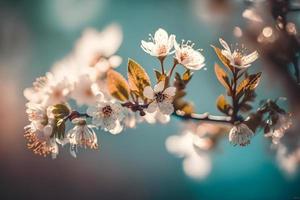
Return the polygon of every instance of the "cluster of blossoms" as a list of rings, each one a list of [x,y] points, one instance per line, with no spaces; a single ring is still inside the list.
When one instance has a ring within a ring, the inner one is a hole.
[[[87,29],[76,43],[74,50],[65,58],[54,64],[51,70],[44,76],[36,79],[32,87],[24,90],[24,95],[29,102],[26,104],[28,117],[30,124],[25,127],[25,137],[28,141],[28,148],[32,149],[36,154],[45,155],[51,154],[54,159],[57,155],[59,150],[58,145],[70,145],[70,152],[75,158],[78,147],[88,147],[92,149],[98,149],[98,139],[93,129],[100,128],[113,134],[118,134],[126,127],[135,127],[136,123],[144,121],[151,123],[159,122],[166,123],[170,120],[170,115],[174,112],[173,101],[177,88],[167,85],[166,80],[162,80],[155,85],[153,90],[149,84],[143,88],[142,94],[143,98],[137,96],[131,92],[129,102],[122,102],[114,98],[107,87],[109,72],[121,64],[122,60],[119,56],[115,55],[122,41],[122,32],[118,25],[111,25],[101,32],[91,29]],[[177,62],[182,64],[187,67],[198,67],[203,65],[204,57],[191,46],[187,44],[180,47],[176,43],[174,34],[169,37],[164,29],[159,29],[155,34],[152,42],[146,42],[142,41],[142,48],[149,53],[161,59],[170,54],[175,42]],[[87,113],[80,113],[72,109],[68,102],[75,99],[77,106],[88,105]],[[65,124],[69,120],[75,126],[65,133]],[[91,124],[88,124],[89,118],[91,118]]]
[[[118,25],[111,25],[101,32],[90,29],[85,31],[83,35],[77,42],[73,51],[65,58],[54,65],[50,72],[39,78],[33,83],[33,87],[25,89],[24,94],[28,101],[26,111],[30,124],[25,127],[25,137],[28,141],[28,148],[32,149],[34,153],[45,156],[51,154],[54,159],[59,151],[59,145],[63,146],[68,145],[72,156],[76,158],[79,147],[94,149],[99,148],[98,139],[94,129],[101,129],[112,134],[118,134],[126,128],[133,128],[138,123],[143,122],[154,123],[158,122],[165,123],[169,122],[171,115],[187,120],[206,120],[211,124],[194,124],[186,126],[182,135],[170,137],[167,141],[166,146],[169,151],[184,157],[184,169],[187,174],[194,177],[204,177],[210,170],[210,158],[205,152],[215,147],[224,132],[229,133],[229,141],[235,146],[247,146],[254,135],[257,128],[265,128],[265,137],[272,137],[273,143],[277,144],[291,125],[290,114],[277,106],[276,102],[270,100],[255,112],[248,114],[252,109],[251,103],[255,100],[255,89],[259,84],[261,73],[248,74],[247,70],[258,57],[257,51],[245,55],[244,50],[233,49],[222,39],[218,39],[223,49],[212,46],[226,70],[215,63],[215,72],[218,80],[225,87],[227,96],[220,95],[217,100],[217,108],[225,115],[221,116],[214,116],[207,113],[201,114],[196,114],[193,105],[182,98],[187,94],[185,90],[191,79],[194,71],[202,69],[205,65],[205,59],[200,50],[194,48],[194,44],[190,41],[177,43],[175,35],[170,35],[163,29],[158,29],[152,37],[150,33],[150,41],[141,40],[141,47],[145,52],[158,59],[161,69],[155,70],[156,80],[153,88],[148,74],[144,68],[134,60],[129,59],[127,64],[128,70],[127,79],[114,70],[123,61],[120,57],[115,55],[122,41],[122,33]],[[83,114],[70,107],[73,99],[77,103],[72,107],[87,105],[88,107]],[[169,55],[173,59],[173,64],[169,69],[165,68],[164,62]],[[185,71],[181,74],[174,71],[178,65],[182,65]],[[213,122],[220,122],[228,124],[230,128],[218,125]],[[201,162],[207,163],[205,170],[199,166]],[[66,131],[68,120],[73,127]],[[232,103],[227,102],[228,97]]]

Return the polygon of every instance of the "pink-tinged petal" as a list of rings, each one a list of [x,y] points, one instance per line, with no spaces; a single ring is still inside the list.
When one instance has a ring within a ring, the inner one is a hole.
[[[174,107],[172,103],[166,102],[161,102],[163,103],[158,103],[159,110],[164,114],[169,115],[173,113],[174,111]]]
[[[146,98],[150,99],[154,99],[154,91],[153,90],[150,86],[146,86],[144,89],[143,94]]]
[[[155,93],[162,92],[164,88],[165,84],[165,82],[164,81],[160,81],[159,83],[154,86],[154,91]]]
[[[154,112],[158,109],[158,105],[156,101],[152,101],[154,102],[150,103],[146,111],[149,113],[153,113]]]
[[[176,92],[176,87],[169,87],[165,89],[163,93],[170,97],[171,97],[175,96]]]
[[[159,43],[168,41],[168,34],[164,29],[160,28],[155,32],[154,38],[155,42],[155,43]]]

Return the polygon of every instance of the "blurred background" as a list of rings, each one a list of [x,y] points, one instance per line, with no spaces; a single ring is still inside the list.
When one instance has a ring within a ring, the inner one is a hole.
[[[140,47],[140,41],[148,38],[148,34],[161,27],[176,35],[178,40],[189,39],[196,43],[196,47],[204,49],[203,54],[206,58],[206,70],[197,71],[190,85],[187,98],[193,101],[199,112],[218,113],[214,103],[217,96],[224,91],[214,75],[213,65],[217,58],[209,44],[217,44],[220,36],[230,43],[238,42],[236,26],[243,26],[244,22],[241,16],[247,5],[244,1],[208,0],[154,0],[150,1],[128,0],[35,0],[22,1],[18,0],[0,0],[0,90],[1,94],[0,115],[0,199],[153,199],[300,199],[300,177],[298,172],[292,176],[286,173],[278,166],[273,152],[269,149],[270,143],[261,134],[257,134],[248,147],[240,148],[231,146],[227,139],[223,140],[216,150],[210,152],[211,165],[210,174],[199,181],[187,176],[182,169],[182,159],[167,152],[165,142],[169,136],[179,133],[180,120],[174,119],[167,125],[139,124],[136,129],[127,129],[122,134],[115,136],[98,130],[101,146],[99,151],[82,151],[77,159],[70,156],[67,149],[63,150],[56,160],[37,156],[27,149],[22,129],[28,122],[25,115],[25,99],[23,95],[24,88],[30,87],[35,78],[42,75],[52,67],[53,63],[61,59],[69,53],[85,28],[92,27],[100,30],[111,23],[118,23],[123,29],[123,42],[118,54],[123,57],[123,63],[117,70],[122,73],[126,74],[126,61],[128,57],[134,58],[150,72],[159,65],[156,59],[145,54]],[[262,83],[258,90],[258,102],[261,98],[284,96],[285,91],[279,81],[264,73]],[[252,70],[265,72],[261,62],[257,60]]]

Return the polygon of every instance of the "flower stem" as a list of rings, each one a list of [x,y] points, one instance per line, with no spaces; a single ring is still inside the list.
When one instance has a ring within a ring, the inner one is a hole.
[[[165,72],[164,65],[164,61],[165,57],[159,57],[159,59],[161,66],[162,73],[164,76]]]
[[[172,67],[170,71],[168,76],[169,78],[170,80],[171,78],[171,77],[173,73],[173,72],[176,67],[178,63],[176,59],[174,59],[174,62]]]

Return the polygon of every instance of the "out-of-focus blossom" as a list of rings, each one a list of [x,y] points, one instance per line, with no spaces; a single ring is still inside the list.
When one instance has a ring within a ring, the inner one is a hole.
[[[33,88],[28,88],[24,90],[24,96],[31,102],[44,104],[42,105],[51,105],[59,103],[65,102],[68,97],[70,94],[73,88],[72,84],[70,84],[68,80],[64,78],[63,79],[54,77],[52,73],[48,73],[43,77],[38,78],[33,84]]]
[[[114,55],[120,46],[123,38],[121,29],[117,24],[112,24],[104,29],[101,33],[93,29],[87,29],[83,34],[81,38],[77,41],[74,53],[74,55],[77,60],[82,66],[86,66],[95,68],[101,72],[107,71],[111,67],[115,67],[119,66],[122,60],[119,56]]]
[[[236,49],[232,52],[229,46],[224,40],[220,38],[219,40],[224,49],[222,49],[222,54],[230,61],[230,65],[240,69],[244,69],[250,67],[252,62],[253,62],[258,58],[258,54],[256,50],[248,55],[245,55],[242,50]]]
[[[229,133],[229,140],[234,146],[238,145],[243,146],[245,146],[249,144],[251,139],[254,135],[254,133],[246,124],[242,123],[237,123],[239,124],[234,125],[231,129]]]
[[[277,116],[278,120],[277,118],[276,124],[270,124],[270,129],[269,133],[265,134],[266,137],[272,137],[272,141],[274,144],[278,144],[279,140],[283,137],[286,131],[286,130],[290,128],[292,124],[291,114],[287,113],[278,113]]]
[[[164,124],[168,123],[170,120],[170,115],[163,114],[163,113],[159,111],[154,111],[156,112],[150,113],[146,112],[146,115],[144,116],[143,117],[147,123],[153,124],[157,122]]]
[[[195,149],[194,142],[195,135],[191,132],[187,130],[181,135],[177,135],[171,136],[166,140],[166,147],[169,152],[184,158],[183,163],[183,169],[186,174],[191,177],[197,179],[202,179],[204,178],[210,173],[211,169],[211,161],[210,157],[207,153],[198,151]]]
[[[150,86],[145,87],[143,92],[144,96],[152,101],[149,105],[147,109],[147,113],[152,113],[156,111],[160,111],[162,114],[169,115],[173,113],[174,112],[173,101],[173,96],[174,98],[176,92],[176,88],[174,87],[169,87],[165,89],[165,81],[161,81],[156,85],[155,86],[153,90]]]
[[[80,75],[74,85],[74,89],[71,94],[71,97],[76,100],[77,104],[80,105],[86,104],[91,105],[95,103],[96,101],[96,95],[99,93],[100,89],[97,83],[92,81],[90,77],[87,75]]]
[[[76,154],[78,151],[78,146],[81,147],[88,147],[92,149],[97,149],[98,147],[98,143],[96,134],[94,130],[93,131],[94,126],[90,125],[89,126],[84,118],[76,118],[72,120],[72,122],[75,126],[70,130],[68,132],[66,137],[68,141],[70,144],[70,152],[72,156],[76,158]]]
[[[113,134],[117,134],[121,132],[123,128],[121,124],[121,122],[124,118],[125,117],[124,113],[123,108],[120,103],[111,101],[106,101],[103,94],[99,94],[98,96],[97,94],[97,101],[95,106],[90,106],[87,110],[87,114],[91,116],[92,116],[92,123],[95,125],[100,127],[106,131],[108,131]]]
[[[289,152],[287,146],[283,144],[279,143],[276,148],[277,148],[277,153],[276,157],[280,167],[289,175],[294,175],[297,171],[298,167],[300,163],[300,149],[299,147],[294,150],[295,151]]]
[[[205,65],[205,60],[204,56],[200,53],[200,50],[197,50],[193,49],[194,43],[191,44],[189,40],[185,43],[182,42],[180,45],[175,41],[174,43],[175,53],[175,58],[177,61],[177,62],[181,64],[187,68],[193,70],[198,70],[204,67]]]
[[[164,29],[160,28],[155,32],[154,37],[150,34],[150,42],[147,42],[143,40],[141,42],[141,47],[144,51],[152,56],[158,57],[159,58],[163,58],[172,53],[171,50],[173,47],[175,39],[175,35],[171,34],[170,37],[168,34]]]
[[[184,158],[183,165],[183,169],[186,174],[192,178],[201,179],[205,178],[210,172],[212,166],[210,156],[208,151],[215,147],[217,142],[228,129],[229,125],[220,124],[216,124],[202,123],[198,124],[190,122],[184,124],[182,134],[178,135],[170,136],[166,141],[166,147],[169,152]]]

